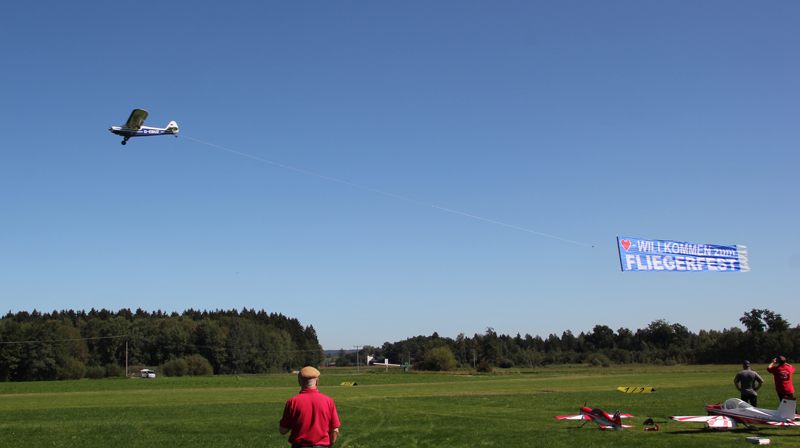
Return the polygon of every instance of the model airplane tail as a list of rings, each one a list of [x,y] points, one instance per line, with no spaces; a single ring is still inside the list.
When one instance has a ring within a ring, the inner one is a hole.
[[[618,425],[622,426],[620,412],[618,409],[614,414],[612,420],[612,422]]]
[[[782,400],[777,412],[779,417],[782,419],[786,419],[786,421],[792,421],[795,419],[796,411],[796,398],[785,397]]]
[[[177,124],[175,121],[171,121],[167,126],[165,131],[169,131],[173,133],[173,134],[177,134],[179,131],[179,129]]]

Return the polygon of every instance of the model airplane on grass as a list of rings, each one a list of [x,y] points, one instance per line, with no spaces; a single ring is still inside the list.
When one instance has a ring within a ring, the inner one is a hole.
[[[179,130],[176,121],[171,121],[166,128],[157,128],[142,126],[149,113],[142,109],[134,109],[124,126],[110,126],[109,131],[113,133],[125,137],[121,144],[125,145],[130,137],[136,137],[162,135],[173,135],[177,136]]]
[[[722,404],[712,405],[706,404],[705,408],[709,416],[670,416],[672,420],[683,422],[702,422],[707,423],[709,428],[721,429],[736,428],[741,424],[746,426],[760,424],[779,426],[800,426],[800,416],[796,414],[796,398],[784,398],[777,411],[754,407],[748,403],[736,398],[730,398]]]
[[[584,406],[580,408],[580,415],[574,415],[554,416],[558,419],[571,420],[586,420],[581,427],[590,421],[594,421],[599,425],[601,429],[610,429],[621,430],[625,428],[633,427],[633,425],[623,425],[620,419],[633,417],[633,415],[627,414],[620,414],[619,410],[616,411],[613,416],[608,415],[606,412],[599,408],[591,409],[584,405]]]

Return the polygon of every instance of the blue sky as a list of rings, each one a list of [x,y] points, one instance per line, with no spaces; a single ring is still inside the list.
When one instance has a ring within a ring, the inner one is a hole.
[[[167,310],[252,308],[282,313],[314,326],[325,349],[392,342],[420,334],[482,334],[487,327],[511,335],[590,331],[597,324],[638,329],[659,318],[696,330],[730,328],[750,308],[770,308],[795,325],[799,323],[800,250],[798,192],[800,93],[800,7],[797,3],[705,2],[241,2],[193,2],[141,2],[131,5],[10,2],[0,7],[1,102],[0,207],[0,311],[134,308]],[[748,246],[752,271],[745,274],[620,273],[615,235]],[[123,124],[134,107],[149,110],[148,126],[163,126],[175,119],[186,138],[134,138],[124,148],[107,127]],[[435,208],[431,205],[582,243],[575,244]],[[255,157],[245,157],[200,142],[206,142]]]

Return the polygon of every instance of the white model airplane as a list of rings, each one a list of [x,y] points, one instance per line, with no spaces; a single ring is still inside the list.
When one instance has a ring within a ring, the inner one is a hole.
[[[621,422],[621,418],[629,418],[634,416],[627,414],[620,414],[619,410],[616,411],[613,416],[608,415],[606,412],[599,408],[591,409],[584,405],[584,406],[580,408],[580,415],[572,415],[554,416],[558,419],[575,420],[585,420],[584,425],[590,421],[594,421],[599,425],[601,429],[608,429],[623,430],[623,428],[629,428],[634,426],[632,425],[623,425]]]
[[[704,406],[709,416],[670,416],[672,420],[683,422],[706,422],[710,428],[722,429],[727,428],[736,428],[740,424],[747,425],[764,424],[776,426],[800,426],[800,416],[796,414],[796,398],[784,398],[777,411],[754,407],[748,403],[736,398],[730,398],[722,404]]]
[[[179,130],[176,121],[171,121],[166,128],[157,128],[142,126],[149,113],[142,109],[134,109],[124,126],[110,126],[109,131],[113,133],[125,137],[121,144],[125,145],[130,137],[135,137],[161,135],[173,135],[177,136]]]

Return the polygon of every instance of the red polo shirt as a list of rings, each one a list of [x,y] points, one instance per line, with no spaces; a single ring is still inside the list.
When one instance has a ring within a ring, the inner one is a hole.
[[[794,389],[792,384],[791,377],[795,370],[793,366],[785,364],[781,366],[776,365],[771,368],[767,368],[768,372],[774,375],[776,389],[777,393],[782,395],[794,393]]]
[[[281,427],[291,429],[289,443],[306,446],[321,445],[330,445],[329,431],[340,426],[337,411],[333,400],[316,389],[302,389],[300,393],[287,401],[282,418],[279,423]]]

